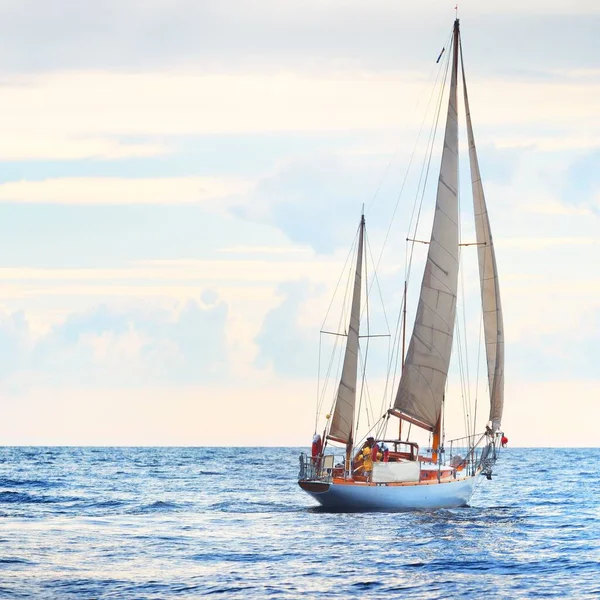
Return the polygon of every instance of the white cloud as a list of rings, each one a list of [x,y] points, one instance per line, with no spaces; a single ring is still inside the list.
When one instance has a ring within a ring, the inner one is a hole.
[[[508,238],[502,239],[496,242],[496,246],[500,248],[506,247],[515,248],[519,248],[527,250],[543,250],[555,246],[583,246],[596,245],[600,244],[600,238],[574,237],[529,237],[527,238]],[[551,212],[550,214],[563,214],[559,213]],[[587,213],[575,213],[578,214],[589,214]]]
[[[578,135],[575,129],[571,128],[571,135],[563,135],[549,136],[545,132],[541,132],[536,135],[532,133],[506,135],[502,134],[493,136],[493,143],[499,148],[534,148],[543,152],[555,152],[569,150],[592,150],[600,147],[600,134],[596,134],[584,131],[586,125],[582,122],[580,125],[582,130]],[[489,138],[489,134],[485,137]]]
[[[425,83],[424,75],[413,72],[372,72],[343,70],[314,75],[289,72],[228,74],[200,74],[190,71],[142,73],[92,72],[67,72],[6,79],[0,98],[0,129],[11,138],[39,136],[38,146],[45,147],[45,140],[56,138],[79,139],[117,135],[184,135],[280,132],[323,132],[397,128],[409,124]],[[582,143],[589,144],[595,137],[588,132],[598,128],[600,118],[597,108],[600,83],[586,80],[526,81],[474,77],[470,83],[471,106],[476,124],[546,126],[551,122],[553,127],[579,127]]]
[[[255,246],[239,245],[230,247],[218,249],[217,251],[221,253],[242,254],[240,255],[257,254],[277,255],[284,254],[313,254],[312,248],[307,247],[297,247],[291,246],[287,247],[275,246]]]
[[[163,178],[145,178],[133,179],[102,177],[91,178],[81,177],[50,179],[38,181],[17,181],[0,184],[0,201],[28,203],[75,204],[109,205],[114,204],[178,204],[195,203],[248,192],[253,186],[252,182],[237,178],[197,177]]]
[[[524,205],[518,208],[522,211],[535,214],[546,215],[581,216],[593,216],[593,211],[589,208],[577,206],[569,205],[552,198],[548,198],[543,202],[538,202]]]
[[[134,157],[152,157],[168,153],[172,150],[163,143],[152,142],[140,143],[124,143],[117,140],[99,137],[79,136],[75,135],[67,136],[56,134],[51,135],[37,134],[31,130],[22,132],[0,136],[0,160],[11,161],[39,159],[72,160],[88,158],[105,159],[118,159]]]

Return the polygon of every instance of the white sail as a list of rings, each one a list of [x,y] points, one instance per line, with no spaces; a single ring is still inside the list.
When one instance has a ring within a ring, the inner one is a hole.
[[[449,100],[442,158],[433,226],[414,327],[394,406],[395,410],[415,420],[418,424],[433,429],[439,419],[450,361],[455,320],[458,271],[458,247],[459,223],[457,194],[458,182],[457,67],[458,63],[458,21],[456,21],[454,32],[453,58]]]
[[[498,430],[501,422],[504,399],[504,333],[497,267],[489,220],[481,178],[471,120],[464,67],[461,48],[461,62],[468,137],[470,166],[474,207],[476,238],[478,246],[478,256],[484,329],[490,397],[490,420],[494,431]]]
[[[353,441],[352,436],[354,420],[358,365],[359,337],[362,270],[364,224],[364,216],[362,216],[360,225],[355,276],[349,327],[348,332],[342,372],[328,437],[336,441],[349,444]]]

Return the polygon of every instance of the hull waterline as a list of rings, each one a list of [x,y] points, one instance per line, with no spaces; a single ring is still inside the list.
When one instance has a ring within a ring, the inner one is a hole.
[[[407,485],[372,485],[353,483],[335,483],[299,482],[300,487],[324,507],[333,510],[362,512],[363,511],[399,511],[448,508],[467,506],[482,475],[477,474],[471,477],[438,483]]]

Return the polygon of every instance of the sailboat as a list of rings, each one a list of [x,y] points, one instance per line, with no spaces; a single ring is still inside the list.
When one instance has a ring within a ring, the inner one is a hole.
[[[315,434],[312,453],[300,455],[299,487],[328,509],[356,511],[382,510],[389,511],[448,508],[468,505],[477,485],[483,477],[491,478],[503,436],[501,429],[504,389],[504,333],[496,259],[472,127],[460,38],[458,17],[453,26],[450,86],[443,147],[432,229],[412,334],[406,354],[403,347],[401,375],[393,403],[380,419],[384,426],[364,441],[357,440],[356,409],[364,246],[365,218],[361,216],[358,235],[354,281],[343,363],[332,412],[327,415],[323,435]],[[458,190],[458,134],[457,91],[459,60],[461,66],[475,222],[475,227],[490,402],[489,419],[484,432],[445,442],[444,423],[445,398],[456,320],[460,244],[460,240]],[[425,452],[404,433],[412,428],[428,433],[432,446]],[[398,419],[398,435],[390,438],[386,433],[389,422]],[[403,315],[406,320],[406,284]],[[337,456],[335,444],[343,449]]]

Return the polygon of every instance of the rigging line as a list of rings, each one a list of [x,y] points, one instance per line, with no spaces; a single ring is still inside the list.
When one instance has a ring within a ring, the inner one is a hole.
[[[413,222],[415,223],[414,227],[413,240],[416,236],[419,223],[428,176],[433,153],[440,115],[443,102],[444,93],[450,62],[450,52],[445,61],[443,70],[444,76],[440,86],[438,98],[436,102],[436,108],[426,147],[425,158],[422,165],[408,228],[408,236],[413,228]],[[410,261],[407,259],[408,255],[408,250],[405,254],[405,282],[409,282],[415,243],[413,242],[411,248],[410,257]],[[419,192],[421,188],[421,184],[423,184],[420,201],[419,200]],[[415,211],[417,211],[416,222],[415,219]]]
[[[331,355],[321,399],[320,408],[324,405],[325,399],[333,365],[338,347],[339,337],[338,339],[337,335]],[[347,280],[346,287],[342,303],[342,308],[340,312],[340,318],[338,324],[338,330],[341,328],[347,303],[349,283],[352,276],[350,271],[350,274]],[[341,278],[349,262],[347,257],[345,265],[335,290],[334,295],[330,303],[330,309],[337,292]],[[354,249],[357,248],[358,235],[357,235],[351,249],[350,257],[354,257]],[[332,413],[334,408],[337,397],[337,393],[334,389],[334,396],[330,410],[330,414]],[[339,371],[339,361],[341,361],[342,352],[340,352],[340,356],[338,362],[338,373]],[[352,261],[350,261],[350,270],[352,267]],[[322,327],[324,326],[327,317],[326,317]]]
[[[376,265],[375,270],[378,269],[394,222],[401,198],[405,188],[408,177],[417,149],[429,110],[439,77],[440,73],[444,70],[443,62],[438,69],[434,83],[415,143],[411,154],[407,168],[404,175],[400,190],[398,194],[392,215],[382,246]],[[446,63],[446,70],[448,63]],[[414,212],[414,205],[413,207],[413,214]],[[416,114],[416,108],[414,112]]]
[[[368,251],[369,252],[365,252],[365,272],[367,263],[366,259],[366,255],[369,254],[373,268],[373,276],[371,280],[371,284],[366,291],[366,297],[368,298],[371,292],[372,287],[376,282],[385,322],[387,329],[388,334],[392,334],[391,333],[388,320],[380,284],[379,279],[377,273],[377,268],[373,260],[373,255],[365,227],[364,237],[365,241],[365,245]]]
[[[353,440],[357,438],[360,421],[361,412],[363,396],[364,387],[361,381],[361,391],[359,395],[359,400],[358,407],[356,411],[356,421],[354,429],[352,436]],[[361,357],[360,346],[359,348],[359,359],[361,366],[361,371],[364,372],[363,363]],[[367,418],[368,420],[368,413]]]
[[[357,415],[357,421],[353,439],[356,439],[358,433],[358,429],[360,417],[360,408],[365,390],[367,361],[370,342],[370,337],[367,337],[367,342],[365,346],[365,351],[364,364],[362,369],[361,394],[360,392],[359,409]],[[365,304],[366,308],[366,317],[367,334],[370,335],[370,325],[369,302],[369,296],[366,292]],[[368,276],[366,254],[363,258],[365,273],[365,281],[368,281]],[[370,425],[368,408],[366,408],[367,420],[369,427]],[[359,360],[361,359],[360,344],[359,346]],[[363,238],[364,236],[364,229],[363,231]],[[368,389],[367,394],[368,396]]]
[[[414,217],[414,213],[419,197],[419,191],[421,188],[420,200],[418,204],[418,209],[412,238],[416,240],[416,237],[423,205],[424,197],[429,174],[442,106],[445,86],[450,62],[450,53],[446,62],[444,77],[440,89],[435,118],[430,131],[427,150],[421,171],[413,206],[413,213],[409,227],[409,236]],[[409,282],[412,270],[412,266],[415,244],[414,240],[410,246],[410,254],[408,251],[408,243],[406,244],[405,259],[405,282],[407,286]],[[399,332],[401,319],[399,315],[397,326]],[[398,359],[396,357],[396,368],[397,370]]]
[[[334,390],[331,406],[329,413],[329,414],[333,414],[339,391],[339,388]],[[342,360],[342,357],[345,353],[340,351],[338,361],[336,373],[340,373],[340,368]],[[328,420],[328,424],[332,422]],[[332,357],[332,363],[333,361],[333,355]]]
[[[376,422],[375,415],[372,405],[372,397],[368,383],[368,379],[365,378],[365,382],[364,383],[366,391],[366,401],[365,406],[367,409],[367,415],[369,409],[371,413],[371,420],[374,424]],[[365,370],[366,368],[367,353],[365,354]]]
[[[460,188],[460,175],[459,158],[457,155],[457,201],[459,218],[457,222],[459,243],[458,248],[458,258],[461,286],[461,301],[463,316],[464,336],[461,337],[460,316],[456,321],[458,360],[459,358],[459,373],[461,389],[461,397],[463,413],[463,424],[465,428],[465,435],[470,436],[470,417],[469,413],[470,399],[469,390],[468,359],[467,332],[465,311],[466,299],[464,288],[464,273],[463,252],[460,244],[462,240],[462,220],[461,216],[462,212]],[[464,337],[464,356],[463,355],[463,337]]]
[[[371,435],[374,431],[378,424],[381,426],[380,422],[386,419],[387,415],[383,415],[378,421],[373,424],[373,425],[365,434],[361,439],[359,443],[354,447],[359,447],[357,446],[365,440],[366,440],[367,436]]]
[[[482,335],[484,320],[483,308],[481,312],[481,317],[479,321],[478,349],[477,356],[476,382],[473,423],[473,431],[476,431],[476,424],[479,390],[480,362],[482,343]],[[487,258],[487,253],[484,253],[483,266],[483,271],[485,274]],[[481,279],[480,281],[480,287],[482,284]],[[488,386],[489,384],[489,378],[488,380]]]
[[[320,332],[319,336],[318,359],[318,365],[317,388],[316,400],[317,404],[316,406],[315,423],[315,434],[317,430],[320,408],[319,395],[320,397],[320,380],[321,358],[322,336]]]
[[[456,344],[457,348],[456,351],[456,355],[458,363],[459,377],[460,391],[460,395],[462,408],[463,420],[463,426],[466,426],[465,415],[465,407],[464,384],[464,379],[462,375],[463,370],[462,359],[460,332],[460,323],[455,321],[455,325],[454,329],[456,337]]]
[[[476,377],[475,396],[473,411],[473,423],[472,427],[473,435],[477,428],[476,422],[479,391],[480,360],[482,344],[482,328],[484,324],[483,303],[482,305],[481,318],[479,322],[478,348],[477,357]],[[459,36],[460,62],[460,67],[462,75],[461,79],[463,87],[463,104],[466,94],[464,64],[462,49],[462,40]],[[486,273],[487,252],[483,252],[483,268],[482,272]],[[483,297],[483,282],[480,276],[480,296]],[[479,242],[476,237],[476,246],[487,245],[487,241]],[[479,262],[479,247],[478,249],[478,264]],[[474,213],[474,220],[477,218]],[[491,400],[491,390],[490,392],[490,402]],[[469,155],[471,150],[469,146]],[[466,114],[466,105],[465,112]],[[475,227],[477,226],[476,222]]]
[[[420,217],[426,185],[429,172],[444,93],[450,60],[449,52],[443,68],[438,71],[435,85],[439,79],[439,75],[442,71],[444,75],[440,88],[434,120],[430,132],[425,154],[425,160],[421,170],[409,226],[409,233],[411,228],[419,195],[419,188],[423,179],[423,174],[427,163],[425,179],[415,227],[415,237]],[[400,353],[399,343],[400,335],[400,326],[405,299],[404,294],[398,316],[392,349],[389,358],[384,394],[384,398],[390,393],[389,405],[392,406]],[[410,254],[410,260],[408,266],[406,257],[409,252],[405,252],[405,281],[408,285],[414,250],[414,242]],[[434,85],[429,101],[427,110],[423,120],[419,134],[419,140],[435,88]],[[391,222],[381,251],[380,260],[391,229]],[[392,370],[393,370],[392,384],[390,389],[389,383]],[[394,217],[399,201],[399,197],[394,211]],[[416,148],[416,146],[411,159],[411,164]]]
[[[343,266],[340,273],[336,286],[322,324],[321,329],[323,329],[328,316],[334,301],[340,284],[343,276],[346,270],[347,263],[354,254],[354,250],[358,240],[358,229],[354,241],[350,248]]]
[[[465,306],[466,305],[464,287],[464,267],[461,271],[462,303],[464,340],[464,353],[463,368],[461,377],[465,379],[463,383],[463,389],[465,390],[464,401],[464,415],[466,426],[465,430],[467,435],[470,435],[470,410],[471,402],[470,387],[468,346],[467,335],[466,315]],[[459,256],[462,263],[462,255]],[[462,343],[459,336],[459,344]]]
[[[440,90],[435,120],[430,132],[429,147],[429,153],[428,158],[423,164],[417,188],[414,207],[416,207],[420,187],[422,182],[421,196],[414,226],[412,238],[417,240],[417,235],[426,187],[428,179],[434,147],[443,100],[444,93],[450,62],[450,52],[446,61],[446,66],[443,81]],[[412,242],[411,247],[410,258],[408,262],[407,277],[407,281],[409,280],[414,252],[415,242]],[[409,226],[409,235],[413,220],[412,217]]]
[[[335,357],[340,341],[338,337],[336,336],[333,349],[332,350],[326,376],[320,403],[320,410],[324,404],[328,386]],[[340,317],[340,321],[338,324],[338,330],[341,325],[341,320],[343,313],[343,309]],[[330,412],[331,413],[333,409],[332,405]],[[345,296],[343,302],[346,302]],[[333,401],[335,404],[335,396]],[[322,334],[320,334],[321,338],[322,340]],[[346,289],[346,295],[347,293],[347,287]]]
[[[319,414],[322,409],[324,404],[331,373],[332,368],[339,342],[339,341],[336,337],[333,350],[332,350],[326,375],[325,374],[324,383],[319,406]]]
[[[469,414],[471,406],[471,394],[469,364],[468,337],[466,314],[466,298],[464,280],[464,274],[463,251],[459,244],[458,252],[459,256],[459,267],[462,263],[462,268],[460,268],[462,298],[461,302],[462,306],[463,325],[464,337],[464,371],[463,376],[466,376],[466,392],[465,399],[467,411],[465,416],[467,424],[467,434],[469,434],[470,416]],[[461,197],[460,188],[461,190],[460,169],[458,167],[457,196],[459,218],[458,222],[459,232],[459,242],[462,242],[462,220],[459,216],[462,214]],[[457,165],[459,164],[459,158],[457,155]]]
[[[462,374],[462,355],[461,348],[462,348],[460,336],[460,323],[456,321],[454,329],[456,337],[456,355],[458,363],[459,377],[460,392],[461,402],[463,410],[463,426],[467,425],[466,424],[465,420],[465,409],[464,386],[464,380]]]
[[[366,377],[367,361],[370,344],[370,337],[368,337],[365,349],[364,365],[363,374],[363,385],[366,386]],[[369,296],[367,293],[365,298],[367,330],[367,335],[370,336],[370,309]],[[368,262],[365,254],[364,259],[365,281],[368,281]],[[367,399],[366,408],[370,402],[370,398],[368,390],[368,387],[366,387],[367,395]],[[372,409],[371,407],[371,417],[373,421],[375,420]],[[367,410],[367,418],[368,416],[368,408]]]
[[[450,60],[451,52],[449,52],[444,61],[442,61],[432,92],[427,109],[428,111],[439,77],[440,73],[445,73],[440,90],[440,95],[443,96]],[[418,192],[419,186],[418,186],[409,222],[408,231],[411,230],[415,212],[418,196]],[[434,116],[438,110],[439,112],[439,105],[441,105],[441,98],[439,98],[436,103],[438,106],[434,112]],[[446,45],[450,45],[453,34],[452,30]],[[420,185],[423,172],[423,168],[422,166],[419,184]],[[431,142],[431,131],[430,133],[428,144]],[[427,145],[426,150],[426,157],[427,155]]]
[[[385,322],[388,333],[391,337],[391,332],[388,319],[382,292],[376,268],[373,259],[373,254],[371,248],[369,238],[365,229],[364,235],[366,244],[373,268],[373,280],[377,285],[377,289],[378,291]],[[386,392],[384,389],[380,413],[384,412]],[[388,364],[390,359],[390,340],[388,340],[388,355],[385,363]],[[367,268],[367,267],[366,252],[365,257],[365,273]],[[366,297],[368,303],[369,294]]]
[[[351,260],[349,266],[350,271],[347,280],[345,292],[342,304],[342,309],[340,313],[340,318],[338,324],[338,331],[341,327],[343,322],[349,322],[345,318],[349,309],[348,304],[349,290],[351,280],[353,283],[352,270],[354,262],[355,261]],[[329,379],[334,360],[339,338],[336,335],[336,340],[332,354],[327,377],[327,382]],[[354,257],[354,248],[358,254],[358,241],[362,224],[362,218],[361,220],[361,224],[358,229],[353,246],[351,255]],[[334,389],[332,402],[329,414],[333,413],[339,390]],[[343,352],[340,351],[338,360],[337,373],[340,373],[340,368]],[[326,385],[323,392],[323,403],[324,403],[326,392]],[[348,259],[346,262],[345,268],[348,263]]]
[[[387,431],[387,424],[388,426],[390,416],[386,413],[382,413],[382,417],[380,417],[378,421],[379,425],[376,432],[377,439],[382,439],[386,437]]]
[[[359,404],[357,412],[356,410],[357,420],[355,430],[353,435],[353,439],[357,438],[358,434],[360,419],[363,397],[365,397],[365,412],[367,419],[367,424],[370,429],[371,425],[371,420],[375,425],[375,420],[374,413],[372,409],[370,391],[369,392],[368,382],[366,378],[366,374],[368,351],[367,347],[364,359],[359,347],[359,359],[361,367],[361,373],[363,374],[361,378],[361,392],[359,398]],[[371,413],[369,416],[369,408],[371,408]]]
[[[352,295],[349,290],[354,288],[355,270],[356,261],[354,260],[355,256],[353,252],[353,259],[348,266],[348,274],[346,284],[346,290],[344,295],[340,317],[337,330],[340,331],[340,327],[344,324],[344,328],[343,330],[347,335],[348,329],[346,326],[350,322],[350,318],[349,314],[351,310]],[[356,245],[356,257],[358,253],[358,245]]]
[[[413,209],[416,205],[419,194],[419,188],[423,180],[423,186],[415,226],[413,238],[416,238],[416,234],[422,209],[425,191],[431,164],[433,152],[439,121],[450,59],[450,52],[445,65],[445,72],[440,91],[435,118],[430,133],[428,143],[428,154],[422,168],[414,204]],[[399,341],[400,333],[400,325],[402,318],[402,311],[404,307],[404,298],[403,296],[396,326],[396,330],[394,341],[396,348],[390,399],[390,407],[393,400],[393,394],[396,384],[396,380],[400,355]],[[413,242],[411,247],[410,258],[407,266],[405,261],[405,280],[407,284],[410,279],[415,243]],[[392,367],[394,353],[392,353],[392,360],[388,367],[388,377]]]
[[[324,378],[324,386],[322,391],[320,397],[318,408],[318,412],[317,419],[319,414],[321,414],[327,393],[333,365],[338,348],[341,350],[341,345],[338,338],[336,338],[333,349],[332,349],[330,358],[326,374]],[[331,413],[331,409],[329,412]]]
[[[480,292],[482,305],[481,318],[479,322],[478,350],[477,355],[476,383],[475,390],[475,397],[473,415],[473,433],[477,430],[476,424],[478,403],[479,391],[480,362],[482,343],[482,331],[484,327],[483,298],[483,287],[484,283],[480,274]],[[462,40],[459,36],[460,60],[460,65],[462,77],[464,95],[466,97],[464,64],[462,48]],[[479,273],[485,273],[487,266],[487,252],[483,252],[483,267]],[[477,242],[477,245],[487,245],[487,240],[481,243]],[[489,371],[486,380],[489,389]],[[485,343],[485,332],[483,332],[483,338]],[[490,404],[492,391],[490,389]],[[478,252],[478,264],[479,262],[479,250]],[[486,347],[486,359],[487,357],[487,345]],[[474,220],[477,218],[474,214]],[[486,368],[488,367],[486,360]],[[477,224],[475,224],[477,231]],[[470,146],[469,151],[470,154]]]
[[[400,143],[398,143],[395,150],[386,167],[383,174],[380,179],[374,194],[369,203],[365,216],[367,216],[373,207],[377,198],[382,185],[389,171],[394,160],[398,155],[400,148]],[[434,83],[434,90],[441,67],[437,67],[439,60],[431,69],[426,81],[421,90],[419,97],[410,117],[409,122],[412,121],[412,117],[416,115],[432,77],[433,73],[437,70],[436,79]],[[411,156],[400,192],[397,201],[397,203],[392,216],[392,223],[393,221],[400,198],[412,161],[412,156]],[[430,96],[421,127],[415,145],[415,150],[418,143],[423,125],[425,121],[427,112],[429,109],[433,92]],[[408,125],[406,125],[404,131],[408,131]],[[448,37],[451,39],[452,34]],[[384,248],[385,246],[385,240],[384,242]]]
[[[464,370],[464,362],[462,354],[462,342],[460,332],[460,321],[456,321],[457,345],[457,353],[459,365],[459,375],[461,391],[461,400],[463,412],[463,425],[465,428],[465,432],[468,437],[469,433],[469,420],[468,409],[466,401]]]
[[[337,346],[337,339],[334,345],[326,375],[322,395],[320,391],[321,368],[322,338],[322,330],[319,337],[318,366],[317,389],[317,409],[315,417],[316,427],[318,426],[318,421],[325,399],[332,367]],[[339,277],[321,328],[323,330],[328,316],[336,296],[341,281],[350,257],[354,255],[354,249],[357,245],[358,237],[358,230],[354,241],[349,251]],[[346,302],[348,288],[347,286],[343,302],[343,306]],[[342,314],[344,312],[342,307]]]

